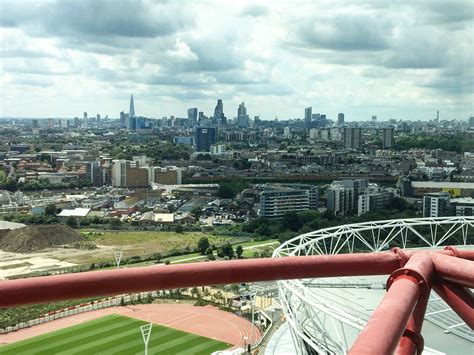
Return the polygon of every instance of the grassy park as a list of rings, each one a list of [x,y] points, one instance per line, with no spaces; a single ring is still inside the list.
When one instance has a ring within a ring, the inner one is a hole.
[[[4,355],[35,354],[80,354],[84,355],[101,354],[144,354],[144,345],[141,333],[140,326],[147,324],[143,321],[114,314],[49,333],[0,347],[0,353]],[[175,329],[153,324],[148,347],[148,354],[209,354],[215,351],[227,349],[232,346],[215,340],[184,332]]]

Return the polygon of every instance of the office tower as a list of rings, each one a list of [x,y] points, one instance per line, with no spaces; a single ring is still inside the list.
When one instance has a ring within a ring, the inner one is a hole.
[[[312,115],[312,107],[309,107],[305,108],[305,122],[307,127],[309,127],[311,125]]]
[[[196,127],[196,152],[210,152],[211,145],[215,144],[217,140],[217,128],[213,127]]]
[[[132,93],[130,100],[129,115],[129,117],[134,118],[135,116],[135,111],[133,95]]]
[[[123,129],[124,128],[127,126],[126,115],[122,110],[120,113],[120,125]]]
[[[423,196],[423,217],[438,217],[449,216],[450,212],[450,200],[451,196],[449,192],[438,192],[434,193],[428,193]]]
[[[78,117],[74,117],[74,124],[73,124],[76,128],[80,126],[80,121]]]
[[[239,106],[238,109],[237,121],[237,125],[244,128],[249,126],[249,115],[247,114],[247,110],[243,101]]]
[[[39,120],[37,119],[33,119],[32,122],[32,127],[34,128],[38,128],[39,126]]]
[[[394,139],[394,129],[392,128],[384,128],[382,131],[382,149],[388,149],[393,147]]]
[[[100,114],[97,114],[96,117],[96,122],[99,123],[101,122],[101,118]]]
[[[214,110],[213,121],[216,124],[224,124],[226,123],[226,119],[223,110],[223,104],[222,99],[218,99],[217,103]]]
[[[474,128],[474,116],[473,116],[469,118],[469,127]]]
[[[83,120],[86,121],[87,121],[88,117],[88,116],[87,112],[84,112],[83,115]]]
[[[189,119],[190,126],[193,126],[197,124],[198,116],[198,109],[196,108],[189,108],[187,111],[188,121]]]
[[[362,142],[361,133],[361,128],[344,128],[344,147],[347,149],[360,149],[361,147]]]
[[[437,111],[436,122],[439,122],[439,110]]]
[[[378,116],[374,115],[372,117],[372,123],[376,123],[377,121],[377,117]]]
[[[137,129],[137,121],[136,117],[128,115],[126,122],[126,128],[133,131]]]
[[[344,113],[339,113],[338,116],[338,126],[343,126],[344,124]]]

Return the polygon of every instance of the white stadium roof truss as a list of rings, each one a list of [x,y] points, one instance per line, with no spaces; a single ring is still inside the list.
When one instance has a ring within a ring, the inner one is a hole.
[[[395,246],[403,248],[438,248],[449,245],[461,245],[474,244],[474,216],[459,217],[421,218],[377,221],[344,225],[323,229],[298,236],[280,245],[274,252],[273,257],[383,251]],[[319,279],[306,279],[304,280],[288,280],[278,281],[279,297],[297,349],[302,354],[316,352],[320,354],[329,353],[346,353],[351,344],[347,341],[362,330],[368,319],[363,314],[339,305],[332,299],[325,298],[317,287],[310,286],[317,283]],[[426,315],[426,319],[446,330],[474,342],[474,333],[467,325],[459,324],[460,319],[452,310],[444,311],[448,306],[432,293]],[[439,315],[443,312],[451,312],[444,323]]]

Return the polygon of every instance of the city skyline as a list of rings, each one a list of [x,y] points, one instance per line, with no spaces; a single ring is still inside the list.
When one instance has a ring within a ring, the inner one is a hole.
[[[370,120],[373,114],[380,119],[435,119],[439,109],[441,119],[468,119],[473,113],[473,4],[469,2],[444,2],[413,4],[403,1],[392,4],[388,2],[330,2],[304,3],[264,2],[256,7],[247,1],[236,4],[209,1],[197,4],[188,2],[157,3],[153,2],[61,2],[3,1],[0,19],[2,34],[2,70],[3,94],[0,116],[17,117],[79,117],[85,111],[115,118],[126,108],[131,93],[137,98],[137,114],[152,117],[173,116],[186,117],[187,108],[196,107],[211,117],[218,98],[224,101],[226,116],[235,117],[239,103],[244,101],[251,118],[259,114],[264,119],[304,118],[304,107],[309,107],[333,120],[343,111],[346,121]],[[135,14],[134,23],[128,22],[130,13]],[[78,18],[71,18],[70,13],[82,13]]]

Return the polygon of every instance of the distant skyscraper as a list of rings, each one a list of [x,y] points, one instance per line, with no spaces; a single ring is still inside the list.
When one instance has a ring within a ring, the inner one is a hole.
[[[338,116],[338,126],[343,126],[344,124],[344,113],[339,113]]]
[[[134,118],[135,116],[135,111],[133,95],[132,93],[130,100],[129,115],[130,118]]]
[[[215,144],[217,140],[217,129],[214,127],[196,127],[196,141],[195,139],[196,146],[196,152],[210,152],[211,146]]]
[[[239,106],[238,108],[237,123],[239,127],[248,127],[249,125],[249,116],[248,116],[244,101]]]
[[[362,140],[361,137],[361,128],[344,128],[344,147],[347,149],[360,149]]]
[[[87,121],[88,117],[88,116],[87,112],[84,112],[83,115],[83,120],[86,121]]]
[[[474,128],[474,116],[473,116],[469,118],[469,127]]]
[[[378,116],[374,115],[372,117],[372,123],[376,123],[377,119],[377,117]]]
[[[394,133],[394,129],[390,127],[391,128],[384,128],[382,131],[382,149],[388,149],[393,147],[393,143],[394,139],[393,137]]]
[[[439,109],[437,112],[436,122],[439,122]]]
[[[216,106],[215,106],[213,118],[213,122],[217,124],[221,124],[224,123],[225,119],[224,120],[223,104],[222,99],[218,99]]]
[[[126,115],[122,110],[120,113],[120,125],[123,129],[124,128],[127,126]]]
[[[191,125],[195,125],[197,123],[198,115],[198,109],[196,108],[190,108],[187,110],[188,120],[190,121]]]
[[[312,115],[312,107],[308,107],[306,108],[305,109],[305,122],[308,127],[311,125]]]

